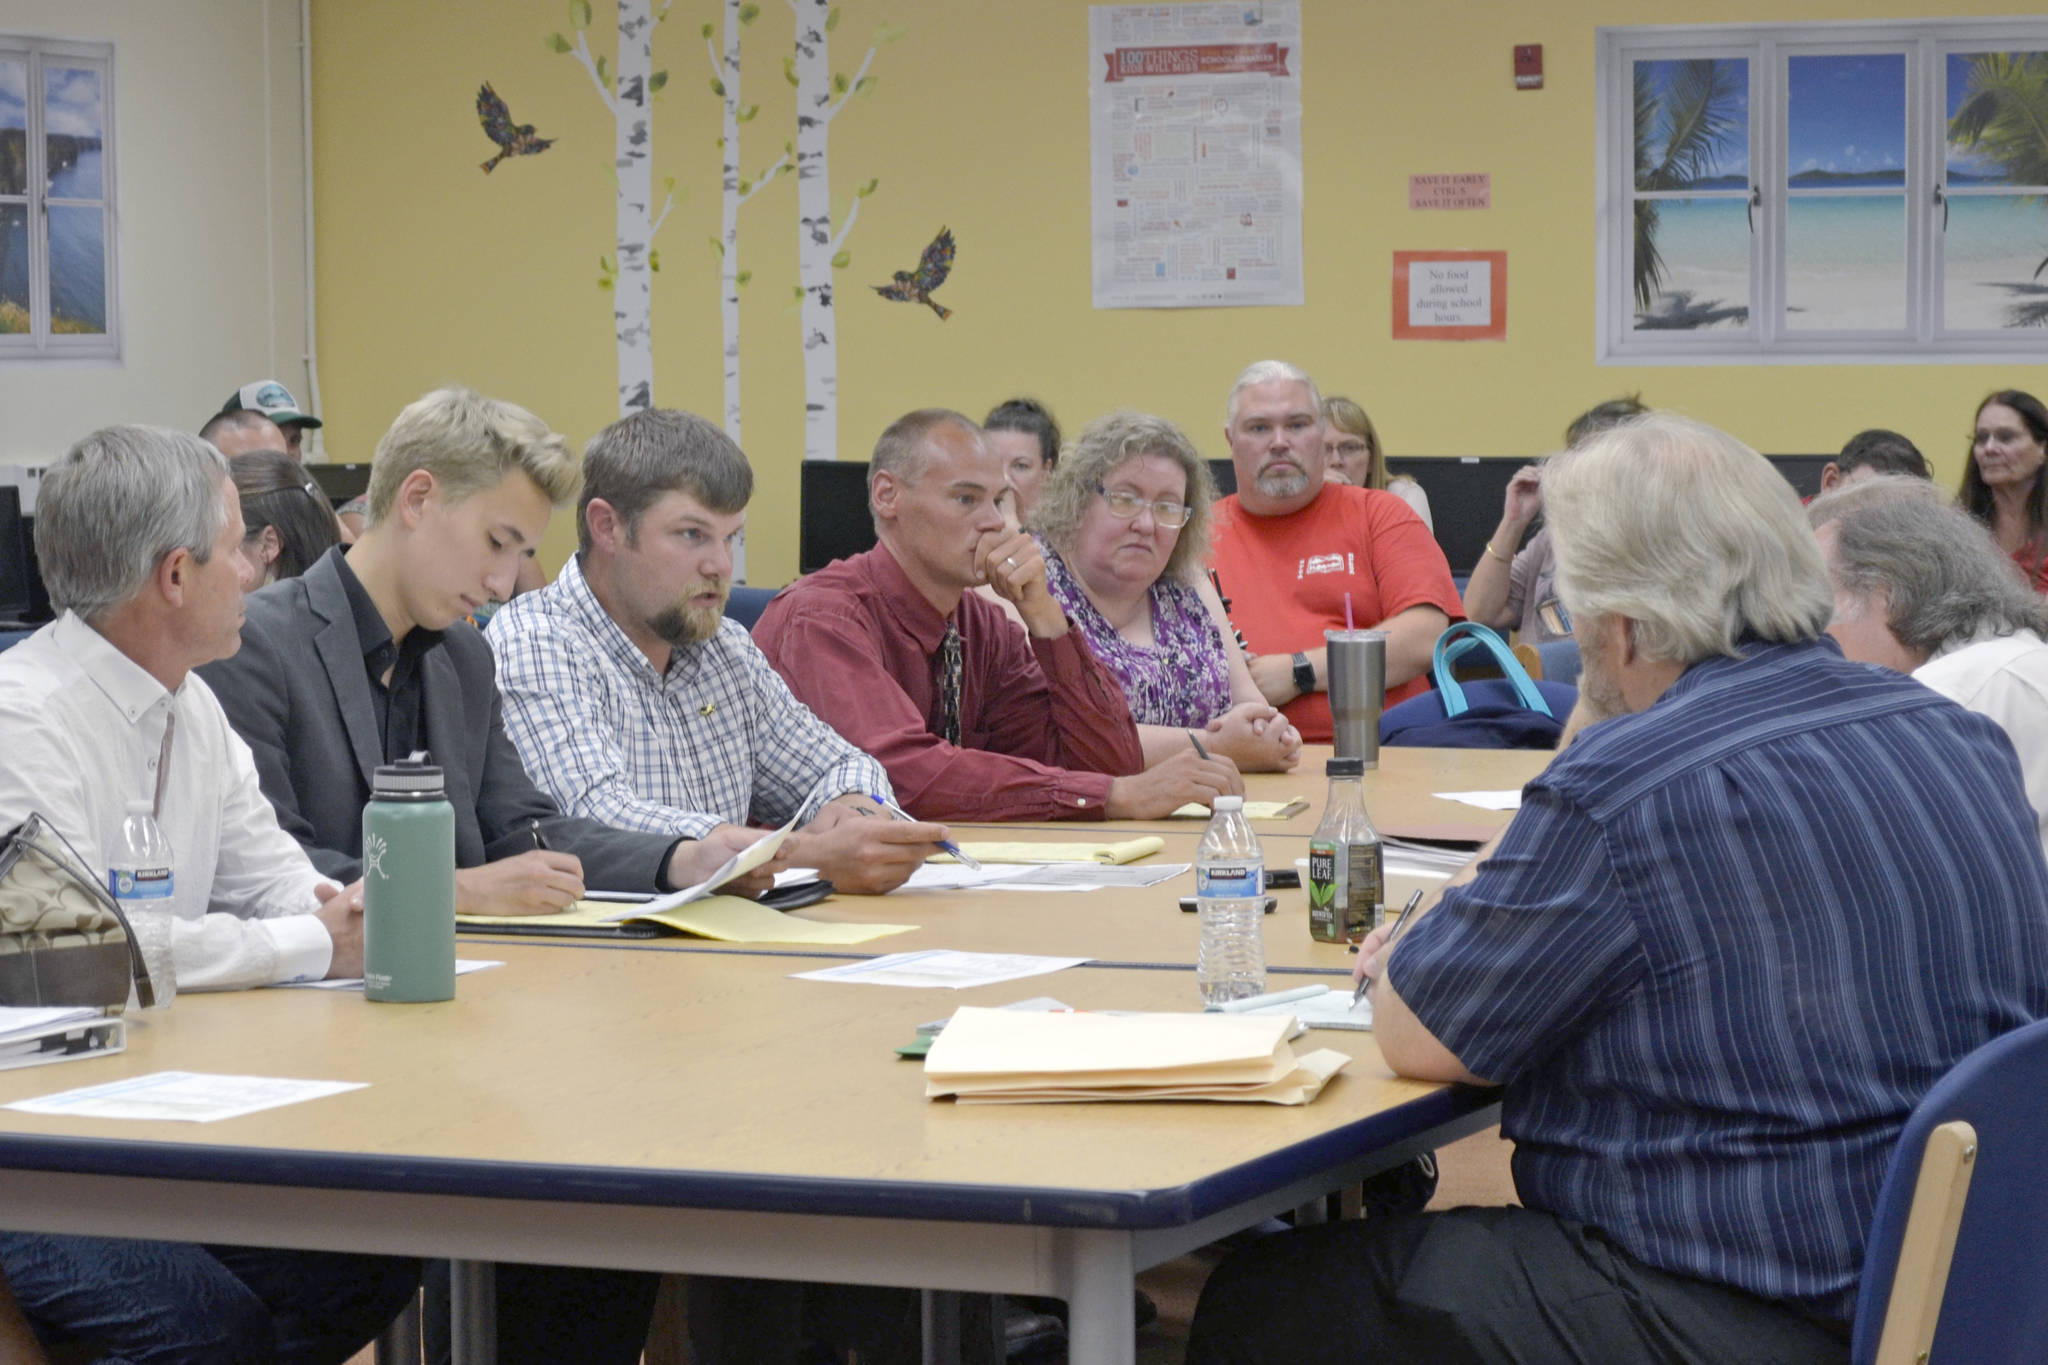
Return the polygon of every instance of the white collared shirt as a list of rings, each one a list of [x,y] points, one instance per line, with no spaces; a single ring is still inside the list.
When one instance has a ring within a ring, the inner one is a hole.
[[[1968,709],[1992,719],[2004,729],[2018,755],[2029,802],[2034,807],[2044,848],[2048,852],[2048,642],[2032,631],[2022,630],[2003,635],[1982,632],[1976,639],[1941,650],[1911,674],[1917,680]]]
[[[180,990],[226,989],[324,977],[331,962],[332,940],[317,917],[320,876],[295,841],[283,832],[260,788],[249,749],[230,726],[215,696],[195,672],[173,693],[74,614],[68,613],[0,656],[0,831],[11,830],[37,812],[72,845],[96,876],[104,878],[130,801],[155,794],[165,729],[175,709],[176,727],[158,820],[174,857],[174,958]]]

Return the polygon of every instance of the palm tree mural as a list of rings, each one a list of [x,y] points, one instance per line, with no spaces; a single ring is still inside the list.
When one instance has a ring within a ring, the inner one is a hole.
[[[2000,168],[2007,184],[2018,186],[2048,185],[2048,52],[1978,53],[1971,58],[1964,99],[1949,123],[1948,138],[1950,144]],[[2048,326],[2048,303],[2036,300],[2016,305],[2008,309],[2008,326]],[[2033,270],[2037,280],[2048,267],[2047,256]]]
[[[1729,144],[1746,136],[1744,74],[1741,62],[1707,58],[1655,64],[1674,68],[1660,91],[1647,61],[1633,63],[1633,157],[1636,188],[1644,192],[1698,188],[1712,173],[1721,153]],[[1639,312],[1648,313],[1660,293],[1668,271],[1656,241],[1660,217],[1660,200],[1637,200],[1634,206],[1633,292]]]

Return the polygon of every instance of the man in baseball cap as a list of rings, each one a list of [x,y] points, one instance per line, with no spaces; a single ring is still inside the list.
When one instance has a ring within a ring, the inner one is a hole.
[[[228,398],[220,411],[220,415],[238,412],[254,412],[269,418],[283,431],[289,453],[296,459],[302,458],[301,443],[305,429],[321,427],[322,423],[318,418],[300,410],[297,400],[289,390],[275,380],[261,380],[244,385]]]

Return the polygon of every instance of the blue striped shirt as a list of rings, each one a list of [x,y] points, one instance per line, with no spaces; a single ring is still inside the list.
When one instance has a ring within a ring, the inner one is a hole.
[[[1524,1204],[1597,1226],[1644,1263],[1847,1319],[1852,1313],[1867,1228],[1887,1161],[1908,1111],[1945,1071],[1984,1041],[2048,1012],[2048,876],[2011,745],[1997,727],[1896,672],[1845,662],[1830,639],[1696,664],[1648,710],[1593,726],[1525,789],[1523,807],[1480,874],[1417,924],[1392,957],[1389,979],[1418,1017],[1473,1073],[1505,1083],[1503,1132],[1516,1141],[1515,1177]]]
[[[506,728],[534,782],[568,812],[620,828],[701,838],[719,823],[781,825],[797,815],[808,822],[822,804],[842,794],[894,795],[881,764],[846,741],[795,698],[740,624],[727,618],[712,640],[674,648],[666,674],[659,674],[597,601],[573,557],[551,585],[515,599],[497,612],[485,633],[495,654]]]

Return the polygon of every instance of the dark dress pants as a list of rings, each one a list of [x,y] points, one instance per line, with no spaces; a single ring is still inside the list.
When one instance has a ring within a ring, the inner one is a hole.
[[[1792,1308],[1725,1287],[1656,1270],[1628,1256],[1597,1230],[1535,1210],[1479,1208],[1317,1226],[1255,1242],[1219,1267],[1203,1290],[1190,1335],[1186,1365],[1353,1365],[1361,1361],[1417,1360],[1434,1365],[1694,1365],[1847,1365],[1847,1332]]]

